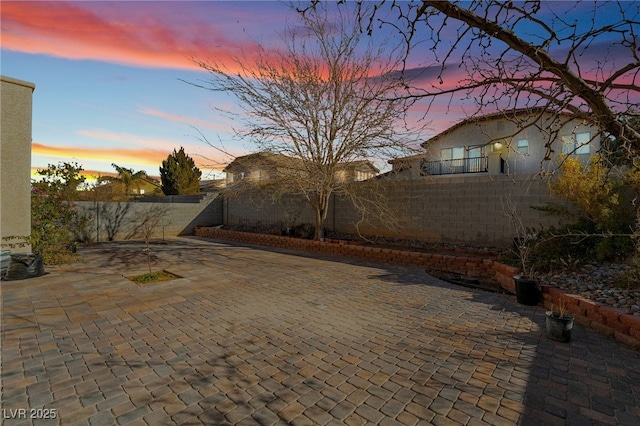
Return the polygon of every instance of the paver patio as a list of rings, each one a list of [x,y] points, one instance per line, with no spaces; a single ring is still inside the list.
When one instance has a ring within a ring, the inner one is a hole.
[[[153,246],[154,265],[185,278],[168,282],[138,286],[122,276],[145,272],[146,258],[142,243],[105,243],[81,249],[85,262],[50,270],[47,275],[31,280],[2,282],[2,424],[154,425],[185,424],[291,424],[404,425],[425,424],[586,425],[597,424],[640,425],[640,353],[592,331],[576,325],[571,344],[552,342],[543,333],[544,308],[516,305],[515,297],[459,287],[428,276],[422,269],[390,266],[184,238]],[[49,414],[56,419],[33,419]]]

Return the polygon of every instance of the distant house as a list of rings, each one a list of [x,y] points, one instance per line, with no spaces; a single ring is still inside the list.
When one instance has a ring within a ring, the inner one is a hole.
[[[156,179],[150,177],[142,178],[142,182],[132,188],[132,195],[136,196],[149,195],[156,193],[162,193],[162,186],[160,181]]]
[[[272,177],[285,170],[293,170],[299,166],[298,162],[288,156],[266,152],[260,152],[235,158],[223,171],[226,175],[226,182],[227,186],[232,185],[244,180],[259,181],[263,181],[270,177]]]
[[[80,199],[87,200],[95,199],[104,200],[123,201],[132,197],[136,197],[152,195],[162,195],[161,183],[155,179],[150,177],[146,177],[136,181],[130,188],[130,192],[128,195],[125,187],[121,182],[115,181],[107,181],[100,183],[92,189],[92,192],[86,192],[80,195]]]
[[[337,173],[340,180],[344,182],[350,181],[353,182],[358,182],[367,180],[377,175],[379,171],[369,160],[361,160],[339,164],[339,169]]]
[[[255,182],[266,181],[271,178],[280,177],[286,177],[294,179],[297,174],[301,174],[305,169],[305,164],[302,160],[284,155],[266,152],[261,152],[237,157],[223,170],[226,174],[226,182],[227,186],[233,185],[243,180],[249,180]],[[336,172],[336,176],[338,180],[343,182],[354,181],[362,181],[373,177],[380,172],[370,161],[364,160],[338,164]]]
[[[227,180],[223,178],[221,179],[217,179],[203,180],[199,181],[200,192],[218,192],[220,188],[224,187]]]
[[[551,167],[557,164],[558,154],[572,155],[586,162],[600,148],[600,140],[594,127],[589,124],[562,115],[558,116],[539,109],[524,109],[506,113],[500,112],[464,120],[421,144],[425,152],[417,155],[391,160],[392,170],[389,176],[409,177],[451,175],[476,173],[493,174],[531,174],[539,172],[541,167]]]

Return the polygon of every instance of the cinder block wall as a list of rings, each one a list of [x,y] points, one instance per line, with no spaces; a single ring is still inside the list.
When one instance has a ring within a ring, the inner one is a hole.
[[[277,202],[254,193],[239,196],[225,197],[223,209],[223,223],[226,225],[242,225],[253,226],[257,225],[276,228],[277,229],[285,229],[296,225],[315,222],[313,212],[309,207],[306,201],[301,197],[290,197],[286,196]]]
[[[142,223],[147,217],[160,217],[157,226],[153,229],[152,238],[173,237],[180,235],[193,235],[196,226],[216,226],[222,224],[222,198],[216,193],[208,193],[197,202],[190,200],[181,200],[186,202],[171,202],[167,199],[160,202],[99,202],[83,201],[75,204],[77,210],[86,220],[87,237],[92,241],[124,240],[131,239],[142,239],[141,229]]]
[[[516,177],[480,175],[466,175],[427,177],[412,179],[377,182],[375,190],[385,194],[389,205],[397,209],[397,216],[402,220],[393,228],[373,217],[366,217],[367,221],[361,222],[361,215],[350,202],[337,196],[332,198],[325,229],[349,233],[356,232],[357,227],[364,234],[429,241],[441,241],[506,247],[511,244],[515,235],[515,230],[505,212],[503,204],[508,197],[515,206],[525,224],[532,227],[556,225],[560,222],[559,218],[531,208],[550,202],[567,205],[566,203],[550,195],[547,181],[529,175]],[[224,202],[224,225],[257,225],[281,228],[303,223],[314,223],[313,213],[304,200],[300,198],[297,202],[287,199],[284,206],[255,196],[232,197]]]

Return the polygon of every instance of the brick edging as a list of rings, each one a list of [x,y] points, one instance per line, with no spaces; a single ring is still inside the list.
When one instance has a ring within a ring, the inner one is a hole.
[[[323,242],[282,236],[235,231],[204,227],[199,227],[195,229],[195,236],[207,238],[232,241],[250,244],[324,254],[357,258],[378,262],[409,266],[423,267],[428,270],[453,273],[480,278],[487,284],[498,290],[505,290],[512,294],[516,294],[513,278],[520,269],[493,260],[463,255],[454,255],[418,252],[375,247],[353,244],[339,240],[327,240]],[[577,323],[591,328],[601,333],[612,337],[634,348],[640,348],[640,317],[626,314],[620,311],[579,296],[566,293],[553,287],[541,286],[544,306],[550,310],[553,303],[558,304],[561,298],[567,306],[567,310],[573,314]]]
[[[215,239],[228,240],[251,244],[325,254],[358,258],[378,262],[409,266],[423,267],[431,271],[454,273],[479,278],[497,290],[505,290],[515,294],[515,285],[511,277],[518,272],[517,268],[502,264],[494,260],[471,256],[463,253],[459,255],[418,252],[353,244],[345,241],[328,239],[323,242],[282,236],[200,227],[195,230],[195,236]]]
[[[561,301],[565,304],[566,310],[574,316],[574,321],[579,324],[590,328],[602,334],[613,337],[617,340],[637,349],[640,349],[640,316],[631,315],[614,308],[580,296],[575,294],[566,293],[558,288],[542,285],[543,306],[549,310],[556,309]]]

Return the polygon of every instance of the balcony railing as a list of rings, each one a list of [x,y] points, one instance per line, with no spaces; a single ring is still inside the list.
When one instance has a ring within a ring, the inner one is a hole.
[[[432,161],[424,161],[422,165],[422,172],[427,175],[459,174],[468,173],[473,173],[488,172],[488,157],[483,156],[481,157],[466,158],[460,159]]]

